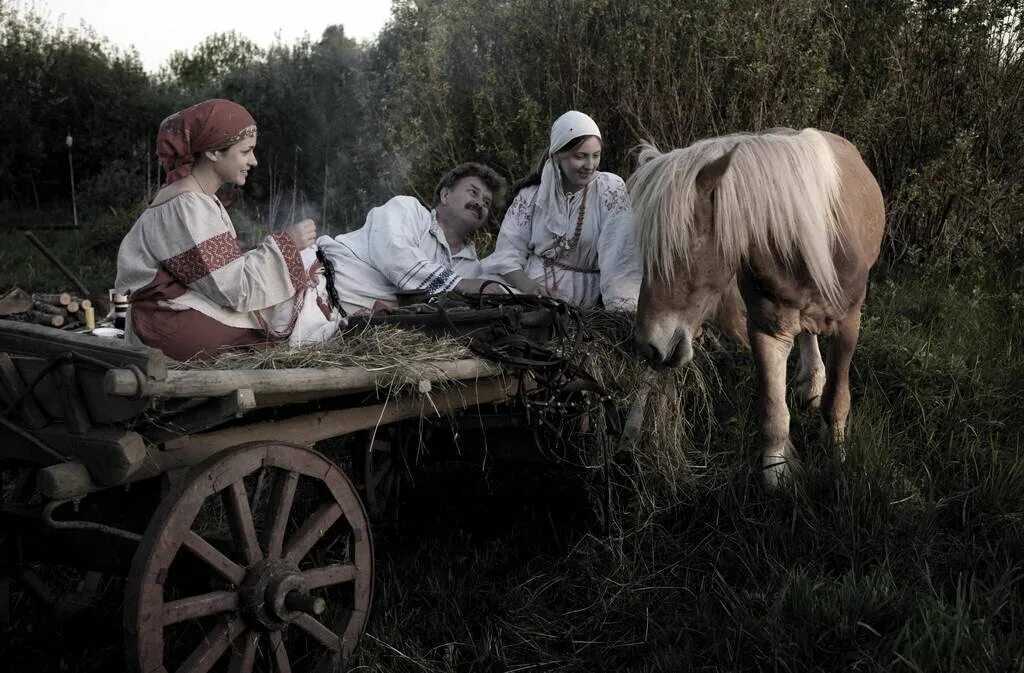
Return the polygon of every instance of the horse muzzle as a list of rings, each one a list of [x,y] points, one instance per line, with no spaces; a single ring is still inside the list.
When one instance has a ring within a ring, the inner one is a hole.
[[[662,347],[657,344],[651,339],[645,337],[638,332],[635,339],[637,351],[655,371],[688,363],[693,357],[692,339],[687,330],[682,332],[674,334],[672,339]]]

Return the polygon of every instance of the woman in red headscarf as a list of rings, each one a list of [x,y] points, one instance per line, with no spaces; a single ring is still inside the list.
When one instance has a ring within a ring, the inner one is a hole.
[[[257,126],[245,107],[224,99],[212,99],[182,110],[162,121],[157,138],[157,153],[167,173],[166,183],[123,240],[118,255],[117,291],[128,295],[130,306],[125,340],[158,348],[173,358],[209,357],[226,348],[264,344],[287,336],[295,322],[270,325],[260,311],[293,300],[297,303],[286,314],[297,317],[307,289],[315,284],[304,265],[299,251],[313,244],[316,234],[314,221],[306,219],[281,232],[270,235],[257,248],[243,253],[237,242],[234,227],[216,193],[225,183],[244,185],[250,170],[256,166]]]

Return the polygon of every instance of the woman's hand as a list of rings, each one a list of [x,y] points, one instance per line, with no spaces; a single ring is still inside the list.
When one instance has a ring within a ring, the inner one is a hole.
[[[529,294],[543,296],[551,296],[547,289],[542,285],[527,275],[524,270],[519,269],[501,275],[509,285],[511,285],[524,294]]]
[[[304,249],[314,244],[317,236],[315,221],[307,218],[292,225],[286,232],[300,250]]]

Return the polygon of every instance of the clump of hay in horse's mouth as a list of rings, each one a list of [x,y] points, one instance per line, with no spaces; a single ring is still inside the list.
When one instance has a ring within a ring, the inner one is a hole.
[[[632,464],[631,480],[639,495],[653,506],[664,497],[675,499],[682,487],[691,486],[701,470],[706,467],[709,442],[715,426],[714,400],[721,392],[722,386],[713,360],[700,348],[689,365],[657,372],[651,369],[636,352],[633,343],[634,315],[594,310],[585,312],[583,321],[587,334],[583,366],[609,393],[622,413],[624,423],[628,426],[631,418],[643,418],[635,441],[624,447],[621,441],[617,447],[630,455],[617,458]],[[638,414],[637,406],[642,407],[642,417]]]

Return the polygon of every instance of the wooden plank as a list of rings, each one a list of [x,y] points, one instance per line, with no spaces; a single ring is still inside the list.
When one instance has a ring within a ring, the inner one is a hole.
[[[75,365],[70,362],[62,362],[54,373],[60,393],[64,420],[74,433],[80,435],[88,432],[91,426],[91,422],[89,414],[81,395],[75,370]]]
[[[80,392],[92,421],[100,425],[127,421],[135,418],[147,410],[151,404],[151,400],[109,396],[104,392],[103,381],[107,370],[91,365],[76,365],[76,376]],[[34,392],[42,407],[52,418],[63,418],[64,410],[61,405],[61,393],[57,384],[57,373],[53,370],[35,387]],[[34,380],[46,365],[46,360],[38,357],[15,356],[11,359],[23,380],[29,382]]]
[[[105,389],[109,394],[131,397],[220,397],[241,389],[250,389],[256,395],[293,394],[298,395],[313,392],[326,396],[371,390],[389,385],[398,372],[388,369],[371,371],[360,367],[345,368],[260,370],[177,370],[168,372],[166,378],[160,381],[140,381],[128,370],[111,370],[105,379]],[[422,379],[427,381],[468,380],[500,376],[504,371],[498,366],[480,359],[464,359],[451,362],[423,363]]]
[[[102,486],[124,483],[142,464],[146,457],[147,450],[145,441],[137,432],[107,427],[93,427],[87,435],[79,435],[66,425],[58,424],[33,433],[44,443],[65,455],[76,458],[86,467],[94,482]]]
[[[27,387],[22,377],[11,358],[7,353],[0,352],[0,399],[8,406],[23,395]],[[31,428],[42,428],[49,422],[31,394],[23,399],[20,405],[20,414],[24,423]]]
[[[243,389],[221,398],[212,399],[197,407],[167,418],[162,417],[152,423],[136,426],[136,430],[152,443],[160,443],[180,436],[202,432],[235,418],[239,418],[256,407],[256,401],[252,391]]]
[[[143,346],[128,345],[118,340],[98,338],[90,335],[58,330],[37,325],[0,319],[0,352],[48,358],[66,353],[70,351],[91,357],[116,367],[136,366],[150,379],[162,381],[167,375],[167,360],[161,351]]]
[[[4,316],[27,311],[32,308],[33,300],[32,295],[19,288],[13,288],[4,295],[0,300],[0,316]]]
[[[206,454],[251,441],[267,441],[276,440],[299,444],[309,444],[329,438],[417,416],[434,416],[476,405],[505,400],[513,395],[517,385],[514,380],[493,379],[431,395],[429,400],[424,397],[407,398],[366,407],[318,412],[278,421],[269,421],[184,437],[166,442],[156,461],[168,467],[177,467],[182,459],[174,454],[181,450],[186,457],[191,451]]]
[[[460,389],[454,389],[432,394],[430,400],[423,398],[407,398],[365,407],[306,414],[281,421],[273,421],[178,438],[160,446],[148,445],[146,457],[139,466],[123,483],[129,483],[153,477],[196,465],[223,450],[251,441],[279,441],[297,444],[311,444],[320,440],[424,415],[444,414],[475,405],[505,401],[516,394],[517,384],[515,380],[491,379]],[[40,485],[46,474],[48,487],[59,491],[62,499],[78,498],[103,488],[89,478],[84,468],[76,468],[77,463],[65,463],[40,470]]]

